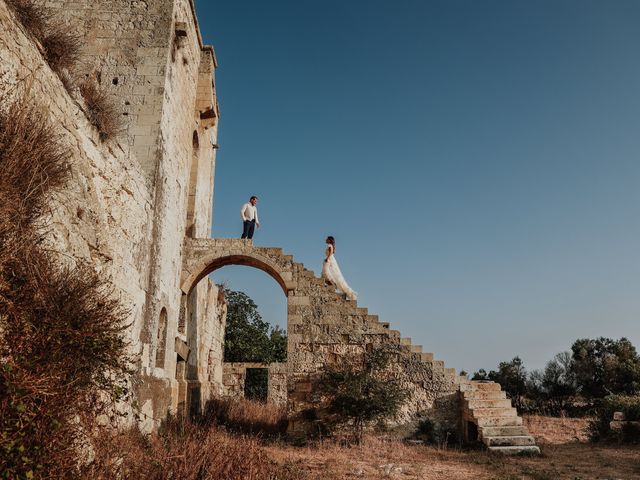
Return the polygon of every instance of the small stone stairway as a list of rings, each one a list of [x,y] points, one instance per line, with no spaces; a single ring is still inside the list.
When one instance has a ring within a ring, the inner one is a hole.
[[[522,453],[539,454],[541,450],[535,444],[535,439],[530,434],[521,417],[518,416],[517,412],[498,383],[479,381],[472,381],[460,385],[463,421],[472,423],[477,430],[477,439],[486,445],[489,450],[509,454],[518,454]],[[470,427],[466,424],[465,429]]]

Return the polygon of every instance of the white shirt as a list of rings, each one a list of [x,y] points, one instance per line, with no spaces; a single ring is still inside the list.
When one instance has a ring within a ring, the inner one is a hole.
[[[259,224],[257,209],[257,207],[253,205],[249,202],[245,203],[241,210],[241,217],[243,221],[248,221],[255,220]]]

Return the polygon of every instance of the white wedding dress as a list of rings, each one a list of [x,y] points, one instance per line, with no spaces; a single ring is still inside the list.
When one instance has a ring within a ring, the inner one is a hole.
[[[349,287],[342,274],[335,258],[333,246],[329,244],[327,246],[326,255],[327,259],[323,264],[322,273],[322,277],[334,284],[340,291],[344,293],[349,300],[357,300],[357,293]]]

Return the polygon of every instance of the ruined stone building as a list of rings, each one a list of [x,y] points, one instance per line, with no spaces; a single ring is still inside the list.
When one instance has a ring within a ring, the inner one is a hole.
[[[215,84],[216,55],[213,48],[203,44],[192,0],[48,0],[46,4],[83,40],[78,76],[95,80],[119,107],[126,128],[118,137],[104,141],[88,120],[84,102],[67,89],[47,64],[39,48],[5,4],[0,0],[0,88],[6,92],[18,85],[28,86],[29,95],[42,105],[42,111],[56,125],[73,155],[73,181],[55,206],[52,245],[72,259],[88,261],[114,285],[117,294],[131,311],[130,343],[139,360],[135,384],[142,426],[152,430],[168,413],[197,412],[208,398],[241,391],[246,365],[228,365],[224,375],[223,352],[226,306],[217,286],[208,279],[208,274],[226,265],[245,265],[265,271],[280,285],[288,303],[288,363],[270,366],[270,399],[288,404],[291,431],[304,431],[304,414],[317,403],[313,377],[327,364],[340,361],[343,356],[358,356],[380,344],[396,347],[395,371],[411,392],[400,421],[424,414],[495,446],[532,445],[531,438],[497,384],[476,384],[460,376],[374,315],[330,289],[314,273],[277,248],[259,248],[244,239],[210,239],[219,112]]]

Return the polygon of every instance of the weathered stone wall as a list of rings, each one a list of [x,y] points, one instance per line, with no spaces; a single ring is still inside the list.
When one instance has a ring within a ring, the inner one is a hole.
[[[184,236],[206,236],[210,233],[218,111],[214,81],[215,57],[212,47],[203,47],[191,0],[126,1],[122,0],[49,0],[45,4],[84,41],[76,77],[95,79],[115,101],[127,126],[123,135],[103,143],[83,113],[84,103],[77,91],[69,93],[44,61],[37,45],[0,0],[0,90],[6,92],[17,84],[30,87],[29,95],[41,106],[43,115],[58,125],[73,157],[73,178],[53,214],[53,245],[70,259],[87,260],[112,281],[125,305],[131,309],[130,340],[134,353],[139,354],[138,397],[146,427],[150,428],[169,412],[176,412],[179,405],[197,406],[222,388],[222,343],[226,308],[218,299],[217,287],[204,280],[185,297],[179,287]],[[193,305],[180,328],[180,313],[186,304]]]
[[[245,385],[247,369],[264,368],[268,370],[268,383],[267,402],[277,405],[285,405],[287,402],[287,368],[285,363],[273,363],[269,364],[245,362],[225,362],[223,365],[223,395],[228,397],[237,398],[245,398]]]

